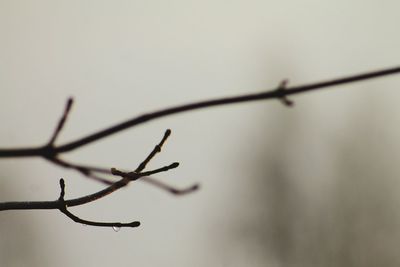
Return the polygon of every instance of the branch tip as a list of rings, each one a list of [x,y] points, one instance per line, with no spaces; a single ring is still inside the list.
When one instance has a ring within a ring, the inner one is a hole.
[[[200,184],[196,184],[192,186],[191,190],[194,191],[199,189],[200,188]]]
[[[266,92],[227,97],[185,104],[156,111],[143,115],[132,118],[126,121],[109,127],[60,146],[56,146],[55,142],[59,134],[63,128],[74,101],[72,97],[68,98],[65,107],[64,111],[53,134],[48,144],[44,146],[33,148],[0,149],[0,158],[13,157],[41,157],[61,166],[74,169],[87,176],[97,173],[110,173],[110,169],[89,168],[61,161],[57,156],[63,153],[82,147],[116,133],[149,121],[174,114],[186,112],[192,110],[207,108],[218,106],[251,101],[271,99],[278,99],[288,106],[295,104],[286,97],[288,96],[340,85],[357,82],[400,73],[400,66],[395,67],[315,83],[288,87],[287,88],[288,80],[283,80],[278,87]],[[79,218],[69,212],[67,207],[82,205],[98,199],[110,194],[123,187],[129,182],[125,179],[119,180],[108,187],[93,194],[74,199],[64,200],[65,190],[65,183],[63,178],[59,182],[61,191],[59,199],[54,201],[46,201],[10,202],[0,203],[0,210],[26,209],[58,209],[69,217],[74,221],[95,226],[120,227],[125,226],[136,227],[141,224],[137,221],[125,224],[119,223],[107,223],[86,221]],[[145,168],[147,163],[159,152],[156,147],[136,170],[127,174],[120,172],[124,175],[131,175],[131,180],[135,180],[146,175],[150,175],[178,167],[179,163],[173,163],[168,166],[146,172],[142,172]],[[196,184],[183,190],[176,189],[168,185],[153,179],[146,176],[144,180],[169,192],[175,193],[180,195],[194,191],[198,189],[200,185]],[[158,146],[161,147],[171,133],[171,129],[167,129],[164,134],[163,138]],[[120,171],[112,167],[111,173],[116,176]]]
[[[200,184],[194,184],[194,185],[188,188],[184,191],[185,195],[187,193],[190,193],[196,191],[200,188]]]
[[[65,113],[68,113],[70,110],[72,106],[74,101],[73,97],[69,97],[66,104]]]
[[[56,140],[58,136],[63,128],[70,111],[74,101],[72,97],[71,97],[69,98],[68,98],[63,114],[59,121],[57,126],[53,134],[48,143],[48,146],[53,147]]]
[[[135,172],[138,173],[142,172],[146,167],[149,162],[153,159],[156,154],[161,152],[162,147],[170,135],[171,134],[171,130],[169,129],[167,129],[164,134],[163,138],[162,139],[154,148],[146,158],[143,162],[142,161],[136,169]]]
[[[127,225],[127,226],[134,227],[139,227],[141,223],[139,221],[135,221],[133,222],[132,222],[128,224]]]
[[[278,89],[283,90],[286,88],[289,81],[288,79],[283,79],[285,80],[282,80],[278,88]]]
[[[63,178],[62,177],[59,181],[61,192],[60,190],[60,195],[59,200],[60,200],[64,201],[65,191],[65,183]]]
[[[57,208],[64,214],[72,220],[78,223],[85,224],[83,225],[88,225],[100,227],[111,227],[115,230],[120,228],[123,227],[137,227],[141,224],[140,223],[139,221],[134,221],[129,223],[111,222],[99,222],[82,219],[70,212],[67,208],[67,203],[64,199],[65,191],[65,183],[63,178],[62,177],[59,181],[60,187],[61,189],[60,196],[57,202],[58,202],[58,206]]]
[[[171,169],[176,168],[181,164],[179,162],[175,162],[173,163],[168,166],[170,170]]]
[[[200,185],[198,184],[194,184],[194,185],[185,189],[180,189],[172,188],[169,190],[172,194],[180,196],[184,195],[197,191],[200,187]]]

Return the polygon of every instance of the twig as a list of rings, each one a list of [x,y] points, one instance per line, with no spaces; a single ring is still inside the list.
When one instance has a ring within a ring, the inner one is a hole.
[[[72,169],[87,177],[99,182],[103,183],[107,185],[111,185],[115,182],[107,179],[96,175],[96,173],[99,174],[111,175],[110,169],[88,166],[68,162],[60,158],[58,154],[63,154],[59,150],[55,144],[55,142],[65,124],[72,107],[73,103],[73,98],[68,98],[64,111],[51,138],[49,142],[38,150],[38,154],[35,156],[41,157],[52,163],[61,167],[66,168]],[[142,163],[135,172],[139,172],[145,168],[149,161],[153,158],[156,153],[161,151],[162,146],[170,135],[172,130],[167,129],[161,141]],[[166,185],[162,183],[155,183],[152,180],[150,183],[162,189],[171,188],[171,186]],[[147,181],[147,178],[144,178],[143,181]],[[171,190],[167,190],[168,192],[172,192]]]
[[[171,134],[171,130],[169,129],[168,128],[165,132],[163,137],[159,144],[156,145],[152,151],[144,161],[136,168],[135,172],[139,173],[140,172],[144,170],[149,162],[153,159],[156,154],[161,152],[161,149],[164,144],[168,138]]]
[[[171,187],[171,186],[154,179],[151,177],[144,177],[146,178],[146,182],[154,186],[161,188],[170,193],[176,195],[183,195],[191,193],[199,189],[200,187],[200,185],[199,184],[195,184],[187,188],[182,189],[178,189],[174,187]]]
[[[67,101],[64,112],[53,134],[48,144],[48,146],[54,146],[56,139],[64,126],[65,123],[72,106],[73,102],[73,98],[69,98]]]
[[[146,176],[148,176],[173,169],[179,166],[179,163],[175,162],[167,166],[152,170],[143,172],[146,166],[153,157],[158,153],[168,137],[171,133],[171,131],[167,129],[161,141],[150,153],[140,165],[136,168],[135,172],[130,172],[126,173],[113,169],[109,171],[105,169],[83,166],[77,165],[73,167],[84,170],[88,169],[103,173],[112,173],[123,178],[118,181],[113,183],[107,188],[90,195],[79,198],[67,200],[64,199],[65,193],[65,184],[63,179],[60,179],[60,184],[61,192],[58,200],[54,201],[37,201],[15,202],[8,202],[0,203],[0,211],[9,210],[22,210],[45,209],[57,209],[74,221],[81,224],[100,227],[112,227],[116,232],[122,227],[138,227],[140,224],[139,220],[128,223],[112,222],[101,222],[85,220],[78,217],[70,212],[67,207],[79,206],[99,199],[108,195],[125,186],[132,181],[136,181],[140,178],[149,178],[149,182],[154,185],[167,191],[177,195],[180,195],[192,192],[199,187],[195,185],[187,189],[179,190],[164,184]],[[65,164],[62,160],[60,164]]]
[[[193,192],[199,187],[197,184],[185,189],[177,189],[163,183],[147,176],[152,175],[178,167],[179,163],[175,162],[167,166],[153,170],[139,173],[135,172],[130,172],[129,177],[123,178],[104,189],[92,194],[77,198],[64,201],[66,206],[70,207],[82,205],[95,201],[108,195],[127,185],[129,182],[140,179],[160,188],[164,189],[172,194],[181,195]],[[54,209],[60,209],[60,205],[59,201],[24,201],[20,202],[6,202],[0,203],[0,211],[11,210],[21,210]],[[138,166],[136,170],[144,169],[148,163],[157,153],[161,151],[161,148],[170,134],[171,130],[167,130],[161,141],[150,153],[142,163]],[[97,170],[97,171],[111,174],[111,170],[109,171],[104,169],[84,166],[83,168],[88,168]]]
[[[59,210],[63,213],[68,217],[74,221],[81,224],[100,227],[111,227],[115,230],[120,228],[123,227],[137,227],[141,224],[140,223],[139,221],[134,221],[129,223],[111,222],[100,222],[85,220],[80,218],[68,211],[67,207],[67,203],[64,199],[65,191],[65,184],[63,179],[60,179],[60,186],[61,190],[59,199],[56,201],[59,206]]]
[[[143,162],[132,172],[125,172],[114,169],[110,170],[101,168],[85,166],[68,162],[59,158],[59,155],[87,145],[94,142],[134,126],[159,118],[188,111],[222,105],[252,101],[271,99],[278,99],[288,106],[292,106],[293,102],[286,98],[290,95],[298,94],[344,84],[356,82],[385,76],[393,74],[400,73],[400,66],[379,71],[375,71],[371,72],[323,82],[287,88],[287,80],[283,81],[277,88],[266,92],[217,99],[192,103],[165,109],[139,116],[70,142],[63,145],[55,145],[56,140],[64,126],[73,102],[72,97],[68,100],[63,114],[55,130],[48,143],[40,147],[11,149],[0,149],[0,158],[19,157],[41,157],[59,166],[73,169],[84,175],[110,185],[106,188],[93,194],[76,199],[64,200],[65,186],[62,178],[60,181],[61,191],[59,199],[55,201],[19,202],[10,202],[0,203],[0,211],[5,210],[30,209],[58,209],[70,218],[77,222],[95,226],[118,227],[137,227],[139,222],[133,222],[125,224],[121,223],[106,223],[87,221],[79,218],[68,211],[67,207],[82,205],[106,196],[125,186],[132,181],[139,179],[146,181],[153,185],[157,186],[177,195],[182,194],[189,193],[197,189],[199,185],[195,185],[186,189],[179,190],[156,180],[150,177],[143,176],[150,175],[177,167],[177,163],[150,171],[143,172],[146,166],[153,157],[160,151],[162,146],[170,134],[170,130],[167,130],[159,145],[157,145]],[[123,178],[118,181],[113,183],[95,174],[112,174]]]
[[[395,67],[377,71],[375,71],[357,75],[316,83],[306,85],[289,87],[284,90],[279,90],[275,89],[265,92],[232,97],[223,98],[193,103],[165,109],[150,113],[145,114],[107,128],[79,139],[54,148],[51,152],[57,154],[68,152],[104,138],[126,129],[158,118],[167,116],[178,113],[215,106],[252,101],[271,99],[275,98],[280,99],[285,96],[303,93],[314,90],[319,90],[324,88],[366,80],[390,75],[400,73],[400,67]],[[46,151],[46,147],[38,147],[38,148],[4,149],[0,149],[0,157],[23,157],[42,156]]]

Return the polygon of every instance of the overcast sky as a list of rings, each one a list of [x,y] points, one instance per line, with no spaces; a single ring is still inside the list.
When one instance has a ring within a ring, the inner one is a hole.
[[[102,221],[142,221],[141,228],[115,231],[80,226],[56,211],[1,212],[0,266],[26,266],[26,262],[40,266],[108,266],[267,266],[312,266],[311,261],[326,266],[336,257],[348,259],[350,266],[366,266],[365,262],[351,261],[359,255],[378,255],[396,266],[398,260],[388,248],[382,255],[376,247],[362,248],[346,258],[338,252],[346,248],[344,239],[332,239],[324,235],[334,228],[342,237],[348,234],[329,220],[328,207],[341,214],[334,206],[348,206],[347,198],[359,210],[361,204],[350,197],[358,194],[351,190],[338,197],[337,187],[348,186],[342,177],[358,177],[355,186],[366,185],[360,196],[371,200],[372,189],[384,184],[378,191],[395,196],[399,169],[393,160],[398,156],[399,121],[397,117],[400,79],[395,76],[292,98],[297,103],[293,109],[286,108],[278,101],[249,103],[186,113],[151,122],[65,155],[69,160],[98,166],[134,169],[160,139],[165,129],[171,128],[173,133],[164,150],[150,165],[154,168],[178,161],[182,164],[178,169],[158,175],[159,179],[180,187],[201,183],[201,190],[189,196],[174,197],[146,184],[136,183],[96,203],[73,209],[80,217]],[[285,1],[179,1],[121,1],[28,1],[0,0],[0,7],[0,147],[40,146],[49,138],[69,96],[73,96],[76,103],[58,143],[67,142],[145,112],[193,101],[274,89],[284,78],[296,85],[399,65],[399,1],[313,0]],[[102,189],[102,185],[38,159],[0,160],[2,200],[52,200],[58,197],[58,178],[64,177],[67,184],[67,198],[77,197]],[[332,244],[332,254],[326,246],[317,260],[303,256],[318,253],[314,242]],[[380,237],[397,236],[399,229],[393,226],[399,218],[387,218],[390,231],[381,233]],[[345,217],[338,222],[358,228],[364,220]],[[394,197],[385,203],[378,195],[376,205],[395,205],[399,200]],[[361,239],[360,243],[375,243],[377,239]],[[398,240],[393,238],[384,244],[388,246]],[[22,249],[24,257],[13,253]],[[380,176],[382,183],[376,183],[376,176]]]

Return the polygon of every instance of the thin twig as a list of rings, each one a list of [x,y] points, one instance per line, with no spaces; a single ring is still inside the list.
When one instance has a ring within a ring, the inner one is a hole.
[[[73,103],[73,99],[69,98],[67,102],[63,113],[54,132],[50,141],[47,145],[43,146],[41,152],[40,156],[52,163],[61,167],[66,168],[72,169],[78,172],[84,176],[107,185],[112,185],[114,182],[95,174],[97,173],[101,174],[110,175],[111,173],[110,169],[82,165],[69,162],[63,160],[58,156],[63,152],[58,152],[58,148],[53,144],[63,128],[67,119]],[[152,151],[147,157],[138,167],[135,171],[139,172],[144,169],[149,162],[155,155],[157,153],[161,152],[161,148],[171,133],[171,129],[167,129],[161,141]],[[162,189],[171,188],[174,187],[159,183],[150,183]],[[146,181],[147,177],[142,180]],[[167,191],[171,192],[171,190],[167,190]]]
[[[97,173],[110,174],[110,170],[102,168],[85,166],[84,165],[74,164],[70,163],[55,157],[51,157],[46,159],[55,164],[65,168],[73,169],[77,171],[83,175],[96,181],[103,183],[107,185],[111,185],[113,182],[108,180],[93,173]]]
[[[13,157],[41,157],[48,160],[57,165],[73,169],[89,177],[108,183],[110,182],[94,174],[97,173],[108,174],[112,173],[123,178],[118,181],[113,183],[106,188],[93,194],[88,195],[80,198],[64,200],[64,196],[65,192],[63,180],[60,183],[61,189],[60,198],[55,201],[19,202],[10,202],[0,203],[0,210],[33,209],[58,209],[73,220],[80,223],[98,226],[108,226],[121,227],[125,226],[134,227],[138,226],[138,222],[132,222],[127,224],[115,223],[100,223],[83,220],[77,217],[68,211],[67,207],[82,205],[106,196],[127,185],[128,183],[144,176],[168,170],[177,167],[177,163],[150,171],[144,172],[143,171],[149,162],[157,153],[161,151],[161,147],[171,132],[168,129],[159,145],[155,147],[146,159],[132,172],[123,172],[116,169],[111,170],[74,164],[59,159],[59,155],[87,145],[94,142],[134,126],[159,118],[188,111],[222,105],[269,99],[279,99],[286,105],[290,106],[294,103],[286,98],[290,95],[303,93],[314,90],[381,77],[393,74],[400,73],[400,66],[379,71],[375,71],[343,78],[300,86],[286,87],[286,81],[283,81],[278,88],[265,92],[198,102],[183,105],[165,109],[139,116],[70,142],[63,145],[55,145],[56,140],[64,126],[73,102],[73,100],[69,98],[63,114],[49,142],[43,146],[31,148],[5,149],[0,149],[0,158]],[[198,184],[183,190],[176,189],[150,178],[148,182],[175,194],[181,194],[191,192],[197,189]]]
[[[200,185],[199,184],[195,184],[189,187],[181,189],[178,189],[176,188],[161,182],[161,181],[156,180],[151,177],[145,177],[147,182],[152,185],[157,187],[162,188],[166,191],[172,194],[180,196],[182,195],[189,194],[199,189],[200,187]]]
[[[153,159],[156,154],[161,152],[161,149],[165,142],[171,134],[171,130],[169,129],[167,129],[162,139],[159,144],[158,143],[155,147],[145,160],[136,168],[135,172],[139,173],[140,172],[144,170],[149,162]]]
[[[67,101],[64,112],[53,134],[48,144],[49,146],[53,146],[59,134],[63,128],[70,111],[73,103],[73,98],[69,98]]]
[[[127,185],[131,181],[139,179],[147,182],[153,185],[176,195],[183,195],[194,191],[200,187],[196,184],[188,188],[182,189],[178,189],[147,176],[152,175],[178,167],[179,163],[173,163],[168,166],[145,172],[139,173],[130,172],[129,177],[120,179],[119,181],[115,182],[106,188],[95,193],[78,198],[67,200],[65,200],[66,207],[70,207],[77,206],[89,203],[95,201],[108,195]],[[25,210],[48,209],[59,209],[59,201],[22,201],[20,202],[6,202],[0,203],[0,211],[9,210]],[[141,167],[146,166],[149,161],[160,151],[168,136],[170,135],[171,131],[167,130],[159,144],[154,148],[142,163],[138,166],[137,171],[141,165]],[[101,172],[111,174],[111,170],[107,170],[99,168],[85,166],[82,168],[89,168]]]
[[[67,207],[67,203],[64,199],[65,191],[65,183],[63,179],[60,179],[60,186],[61,190],[59,198],[57,201],[59,205],[59,210],[63,213],[68,217],[74,221],[81,224],[100,227],[111,227],[115,229],[118,229],[122,227],[137,227],[141,224],[140,223],[139,221],[134,221],[129,223],[111,222],[101,222],[85,220],[80,218],[68,211]]]
[[[71,151],[124,130],[149,121],[174,114],[199,109],[244,102],[272,99],[281,99],[286,96],[303,93],[314,90],[319,90],[330,87],[340,85],[362,81],[390,75],[400,73],[400,67],[395,67],[377,71],[375,71],[317,83],[298,86],[289,87],[284,90],[279,90],[275,89],[265,92],[244,95],[197,102],[160,110],[155,112],[145,114],[115,125],[68,143],[55,147],[53,153],[57,154]],[[42,156],[47,147],[39,147],[37,148],[5,149],[0,149],[0,157],[23,157]]]

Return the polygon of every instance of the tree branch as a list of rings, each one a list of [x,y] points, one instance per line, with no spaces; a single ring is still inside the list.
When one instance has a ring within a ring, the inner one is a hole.
[[[148,121],[178,113],[186,112],[192,110],[207,108],[214,106],[225,105],[244,102],[271,99],[283,99],[290,95],[303,93],[314,90],[319,90],[330,87],[345,84],[386,76],[398,73],[400,73],[400,67],[396,67],[375,71],[327,81],[305,85],[289,87],[284,90],[279,90],[275,89],[270,91],[233,97],[229,97],[205,101],[192,103],[165,109],[150,113],[145,114],[115,125],[79,139],[54,148],[52,152],[57,154],[71,151],[78,148],[99,140],[131,127],[144,123]],[[21,157],[42,156],[46,147],[39,147],[40,148],[4,149],[0,149],[0,157]]]
[[[289,100],[288,96],[345,84],[381,77],[393,74],[400,73],[400,67],[396,67],[322,82],[299,86],[287,87],[287,80],[282,81],[278,88],[266,92],[209,100],[168,108],[139,116],[62,145],[54,145],[66,122],[73,103],[73,98],[68,99],[65,109],[48,143],[39,147],[11,149],[0,149],[0,158],[21,157],[41,157],[56,165],[74,170],[85,176],[107,184],[106,188],[95,193],[75,199],[64,200],[65,190],[65,184],[63,179],[60,180],[61,191],[59,199],[55,201],[46,201],[8,202],[0,203],[0,211],[7,210],[46,209],[57,209],[76,222],[94,226],[111,227],[115,229],[122,227],[137,227],[140,223],[136,221],[129,223],[108,223],[83,220],[68,211],[67,207],[82,205],[106,196],[125,186],[131,182],[139,179],[177,195],[189,193],[198,189],[198,185],[179,190],[147,176],[175,168],[180,164],[175,163],[150,171],[144,171],[150,160],[158,153],[170,134],[170,130],[166,131],[161,141],[135,170],[131,172],[121,171],[115,168],[109,169],[87,166],[76,164],[60,159],[59,155],[82,147],[124,130],[155,119],[192,110],[244,102],[271,99],[277,99],[287,106],[292,106],[293,102]],[[112,182],[98,174],[118,176],[122,179]]]
[[[290,87],[285,90],[273,90],[266,92],[251,94],[240,96],[223,98],[193,103],[175,107],[169,108],[151,113],[148,113],[116,125],[77,140],[58,147],[58,152],[64,152],[71,151],[82,146],[84,146],[126,129],[146,122],[152,120],[178,113],[186,112],[192,110],[207,108],[215,106],[225,105],[244,102],[271,99],[282,99],[287,96],[297,94],[304,93],[313,90],[318,90],[329,87],[366,80],[398,73],[400,73],[400,67],[388,69],[380,71],[371,72],[363,74],[317,83],[307,85]],[[0,158],[2,153],[0,149]]]
[[[167,139],[171,135],[171,130],[167,130],[164,135],[161,141],[139,165],[134,172],[125,172],[119,171],[114,168],[111,170],[78,165],[74,165],[74,168],[93,171],[104,173],[113,173],[113,175],[123,177],[118,181],[113,183],[108,187],[93,194],[87,195],[83,197],[68,200],[64,200],[65,190],[65,184],[63,179],[60,180],[60,184],[61,190],[59,199],[54,201],[35,201],[13,202],[6,202],[0,203],[0,211],[11,210],[27,210],[50,209],[57,209],[73,220],[73,221],[87,225],[105,227],[111,227],[116,231],[122,227],[136,227],[140,225],[140,222],[136,221],[128,223],[113,222],[109,223],[91,221],[82,219],[71,213],[66,207],[71,207],[86,204],[104,197],[114,192],[130,183],[139,179],[148,179],[149,183],[177,195],[181,195],[195,191],[198,187],[198,184],[182,190],[177,189],[158,181],[148,176],[173,169],[179,166],[179,163],[175,162],[167,166],[148,171],[143,171],[146,166],[155,155],[160,152],[162,147]]]
[[[85,220],[78,217],[70,212],[67,208],[67,204],[64,199],[65,191],[65,184],[63,179],[60,179],[60,186],[61,190],[59,199],[55,202],[58,202],[59,206],[59,210],[72,220],[78,223],[81,223],[87,225],[101,227],[111,227],[115,230],[120,228],[123,227],[137,227],[141,224],[140,223],[139,221],[134,221],[129,223],[111,222],[100,222]]]

